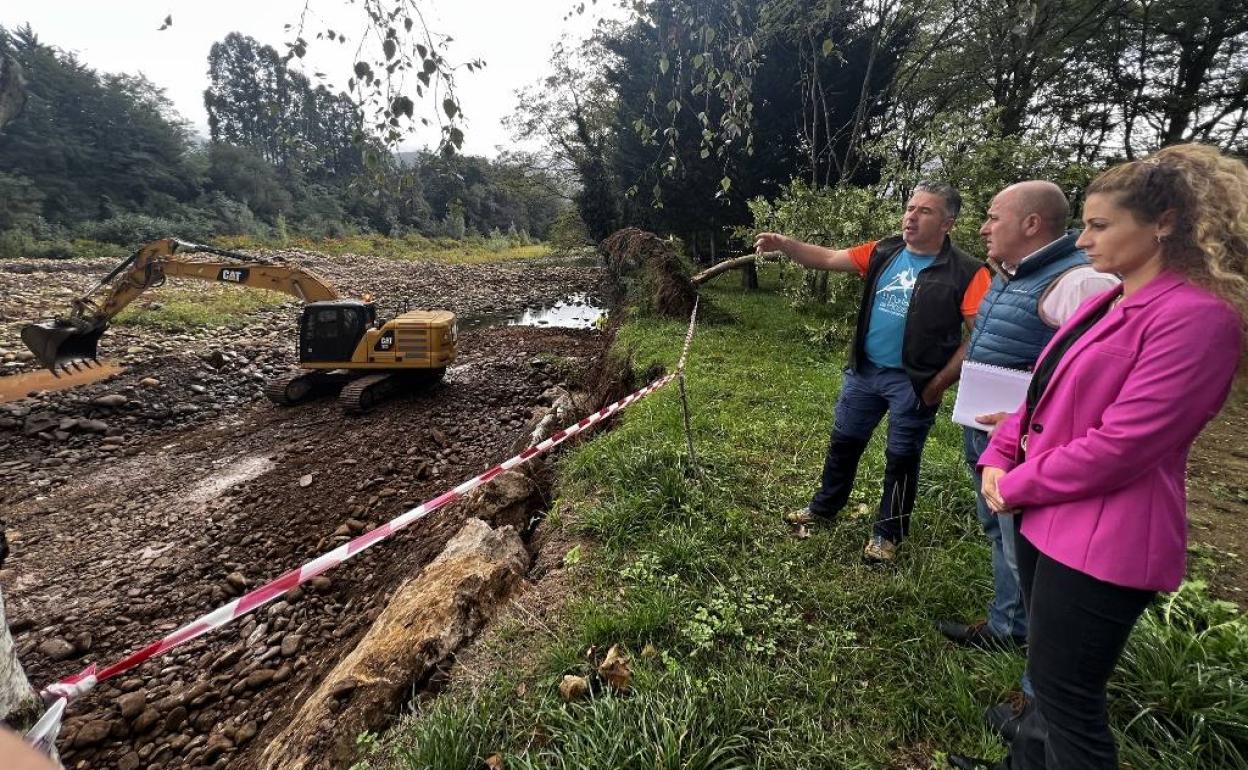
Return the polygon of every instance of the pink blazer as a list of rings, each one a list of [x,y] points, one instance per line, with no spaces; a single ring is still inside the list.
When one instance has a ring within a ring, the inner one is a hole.
[[[1040,552],[1065,565],[1112,584],[1150,590],[1173,591],[1185,574],[1186,536],[1185,464],[1191,443],[1226,400],[1241,354],[1241,328],[1237,312],[1221,299],[1167,271],[1114,307],[1066,353],[1032,415],[1024,462],[1017,461],[1025,405],[999,425],[978,464],[1007,470],[998,487],[1007,504],[1022,511],[1021,532]],[[1054,338],[1122,293],[1119,287],[1087,300]]]

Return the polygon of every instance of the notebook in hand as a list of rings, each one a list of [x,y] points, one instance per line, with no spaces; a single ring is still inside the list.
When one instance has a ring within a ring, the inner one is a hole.
[[[1015,370],[977,362],[968,361],[963,363],[960,382],[952,416],[953,421],[958,424],[987,431],[989,426],[976,422],[976,416],[1000,412],[1013,413],[1024,403],[1031,378],[1031,372]]]

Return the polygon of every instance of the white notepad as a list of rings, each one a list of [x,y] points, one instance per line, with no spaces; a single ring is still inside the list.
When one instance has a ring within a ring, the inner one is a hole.
[[[1031,380],[1031,373],[967,360],[962,366],[960,382],[952,416],[953,421],[958,424],[987,431],[989,426],[976,422],[976,416],[1000,412],[1013,413],[1024,403]]]

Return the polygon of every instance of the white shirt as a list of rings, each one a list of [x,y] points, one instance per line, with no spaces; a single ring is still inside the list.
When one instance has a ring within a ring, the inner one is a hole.
[[[1115,287],[1121,282],[1114,274],[1098,272],[1089,265],[1084,265],[1067,271],[1051,284],[1042,296],[1038,304],[1038,311],[1041,319],[1051,327],[1057,328],[1067,321],[1084,301],[1091,297]],[[1049,244],[1024,258],[1019,265],[1031,258],[1050,245]],[[1005,270],[1012,275],[1018,269],[1002,265]]]

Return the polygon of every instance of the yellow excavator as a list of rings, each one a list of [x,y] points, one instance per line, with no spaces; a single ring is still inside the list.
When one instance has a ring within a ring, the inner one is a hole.
[[[175,239],[162,239],[145,244],[117,266],[86,294],[72,301],[69,317],[26,325],[20,337],[42,365],[54,372],[98,364],[98,343],[113,317],[146,290],[164,283],[167,277],[196,279],[278,291],[304,302],[299,322],[298,354],[299,368],[266,384],[266,396],[278,405],[296,404],[338,389],[340,405],[349,413],[364,412],[388,396],[437,383],[455,357],[457,330],[455,314],[445,310],[409,310],[388,321],[378,322],[376,306],[367,295],[364,299],[344,298],[322,278],[302,267]],[[203,253],[225,258],[215,261],[183,258],[182,253]]]

